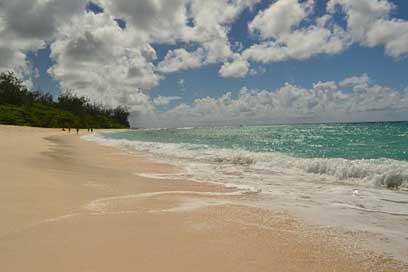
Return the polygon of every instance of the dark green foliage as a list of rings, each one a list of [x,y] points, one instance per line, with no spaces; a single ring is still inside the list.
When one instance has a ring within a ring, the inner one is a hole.
[[[7,104],[20,105],[33,102],[35,99],[36,94],[29,91],[27,89],[23,84],[21,80],[19,80],[13,73],[10,72],[6,73],[0,73],[0,104]]]
[[[52,95],[29,91],[17,77],[12,73],[2,73],[0,76],[0,124],[45,127],[69,127],[73,128],[77,127],[84,128],[129,128],[128,118],[129,114],[126,108],[120,107],[113,109],[109,109],[99,105],[91,104],[88,99],[74,95],[68,92],[60,96],[57,101],[53,101]]]
[[[17,125],[27,126],[46,127],[50,127],[54,128],[59,127],[67,127],[71,124],[79,124],[79,118],[70,112],[64,111],[60,109],[40,104],[35,103],[33,104],[27,104],[19,106],[15,105],[6,104],[0,105],[0,124]]]

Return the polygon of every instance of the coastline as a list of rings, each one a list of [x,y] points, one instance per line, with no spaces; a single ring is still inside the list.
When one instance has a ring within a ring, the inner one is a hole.
[[[402,271],[408,268],[396,261],[359,247],[358,239],[364,239],[364,234],[327,231],[308,224],[293,215],[279,209],[263,209],[247,204],[259,196],[255,194],[240,194],[237,190],[208,183],[198,183],[187,180],[170,180],[153,178],[148,174],[166,174],[177,173],[178,168],[151,160],[141,153],[131,156],[117,149],[82,140],[77,135],[52,129],[0,126],[0,211],[3,217],[0,226],[0,262],[6,271],[127,271],[137,269],[143,271],[389,271]]]

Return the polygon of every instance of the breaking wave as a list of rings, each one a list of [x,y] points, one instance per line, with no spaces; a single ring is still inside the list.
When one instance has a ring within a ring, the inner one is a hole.
[[[326,182],[340,182],[346,184],[360,185],[372,187],[404,190],[408,190],[408,162],[389,159],[366,159],[354,160],[334,158],[300,158],[276,152],[251,152],[241,149],[211,148],[205,145],[191,144],[157,143],[138,141],[106,139],[102,134],[94,136],[84,136],[86,140],[96,141],[105,145],[117,146],[127,151],[142,151],[149,152],[157,158],[182,163],[186,165],[198,163],[201,168],[209,167],[208,171],[216,171],[221,169],[226,170],[222,166],[228,167],[229,172],[233,172],[237,176],[245,172],[247,179],[252,173],[258,176],[261,174],[269,175],[273,172],[282,174],[319,176]],[[217,173],[217,175],[222,175],[222,173]]]
[[[408,214],[408,160],[405,156],[406,144],[399,144],[397,148],[380,149],[370,153],[382,140],[383,126],[380,135],[373,144],[358,148],[353,145],[368,142],[366,138],[360,141],[351,142],[354,148],[343,149],[344,139],[353,138],[347,135],[340,139],[329,138],[329,144],[333,144],[341,152],[327,155],[331,148],[323,148],[309,142],[293,143],[285,143],[289,148],[279,152],[255,148],[266,146],[264,140],[271,139],[266,134],[259,136],[259,129],[250,129],[249,134],[244,137],[238,133],[231,135],[230,130],[187,130],[148,132],[138,141],[133,133],[124,133],[100,134],[82,138],[115,147],[131,153],[143,152],[143,156],[151,156],[155,160],[164,161],[178,166],[178,173],[134,173],[148,178],[153,182],[163,179],[183,180],[187,179],[198,182],[211,182],[238,189],[220,194],[225,195],[236,195],[246,205],[294,211],[308,222],[366,232],[384,235],[385,239],[378,240],[380,247],[389,254],[405,260],[407,246],[404,240],[407,236],[406,221]],[[123,209],[120,204],[131,201],[135,198],[161,196],[161,194],[183,194],[188,195],[193,192],[161,192],[100,199],[93,201],[87,208],[99,214],[120,214],[136,211]],[[211,199],[195,199],[180,207],[170,208],[165,212],[182,211],[199,207],[220,204]],[[304,148],[311,152],[292,155],[291,151]],[[303,134],[297,130],[291,137],[297,139]],[[205,198],[210,197],[213,193],[199,192]],[[252,143],[252,148],[242,141],[243,137]],[[217,140],[218,145],[214,145],[214,134],[219,133]],[[402,156],[390,156],[390,151]],[[249,132],[243,128],[238,130],[241,133]],[[317,137],[322,133],[316,132],[312,137]],[[247,194],[256,193],[254,198]],[[379,159],[383,155],[389,159]],[[350,159],[334,158],[342,156]],[[365,156],[372,159],[361,159]],[[322,158],[326,155],[331,158]],[[143,140],[158,141],[147,142]]]

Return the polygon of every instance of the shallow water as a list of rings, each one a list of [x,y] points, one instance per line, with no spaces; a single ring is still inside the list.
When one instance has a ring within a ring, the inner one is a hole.
[[[303,125],[250,126],[244,127],[224,127],[202,128],[171,129],[134,131],[106,134],[106,138],[163,143],[178,143],[203,145],[214,148],[222,148],[241,149],[253,152],[278,152],[297,157],[310,158],[333,158],[356,159],[373,159],[384,158],[408,161],[408,122],[383,122],[380,123],[321,124]]]
[[[177,175],[149,175],[156,178],[189,179],[201,182],[208,181],[240,188],[244,192],[258,192],[262,201],[258,204],[273,207],[280,207],[293,210],[311,222],[331,226],[339,226],[361,231],[369,231],[386,237],[376,245],[395,257],[402,259],[408,254],[408,168],[408,123],[375,123],[267,126],[247,127],[199,128],[161,130],[144,130],[108,133],[90,136],[86,138],[105,144],[117,146],[127,151],[146,151],[156,159],[179,165],[183,171]]]
[[[270,170],[275,171],[290,170],[314,174],[321,174],[333,177],[338,181],[371,185],[379,187],[398,188],[403,189],[408,187],[408,122],[403,122],[377,123],[337,124],[261,126],[181,129],[133,131],[103,134],[102,137],[107,140],[114,140],[127,141],[130,147],[134,142],[139,142],[137,147],[151,151],[161,156],[212,163],[220,165],[225,164],[240,165],[235,172],[243,172],[247,166],[257,172]]]

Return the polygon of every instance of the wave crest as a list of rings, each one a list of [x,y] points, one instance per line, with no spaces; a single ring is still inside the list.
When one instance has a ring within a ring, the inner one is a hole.
[[[406,188],[408,184],[408,163],[399,161],[385,159],[365,160],[326,159],[302,159],[303,162],[300,161],[295,164],[309,173],[333,176],[337,179],[342,181],[354,179],[360,179],[367,183],[372,182],[373,185],[378,186],[395,189],[403,187]]]
[[[198,162],[199,163],[216,164],[223,165],[227,164],[235,166],[237,171],[244,171],[249,168],[259,175],[265,172],[276,171],[293,174],[294,171],[301,175],[307,174],[324,176],[331,181],[340,181],[347,184],[357,184],[368,186],[407,190],[408,188],[408,162],[389,159],[379,159],[353,160],[333,158],[299,158],[276,152],[261,153],[255,152],[251,152],[240,149],[222,149],[190,144],[158,143],[135,141],[107,139],[100,135],[98,136],[88,136],[82,137],[88,140],[96,141],[106,145],[113,145],[118,146],[129,151],[147,151],[161,158],[190,163]]]

